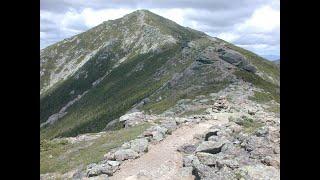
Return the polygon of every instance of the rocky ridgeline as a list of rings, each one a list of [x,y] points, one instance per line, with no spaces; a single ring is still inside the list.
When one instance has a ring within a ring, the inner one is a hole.
[[[148,148],[150,144],[155,144],[161,141],[168,135],[169,135],[176,129],[183,125],[187,124],[198,123],[203,120],[203,116],[195,116],[191,118],[166,118],[159,116],[152,115],[147,115],[142,112],[131,112],[133,113],[126,114],[119,118],[119,121],[123,122],[126,128],[130,127],[135,126],[142,123],[148,122],[154,124],[146,130],[139,136],[135,139],[125,143],[120,147],[112,150],[105,154],[104,158],[101,162],[88,165],[85,171],[80,171],[73,175],[73,179],[83,179],[87,178],[92,179],[106,179],[114,174],[118,170],[123,162],[127,160],[132,160],[138,158],[143,154],[148,152]],[[156,119],[160,122],[155,123]]]
[[[119,122],[123,123],[125,128],[133,127],[142,123],[152,123],[153,125],[142,133],[138,138],[125,143],[121,147],[114,149],[110,151],[104,155],[104,160],[98,163],[94,163],[87,166],[86,171],[77,173],[74,175],[74,179],[81,179],[85,178],[94,179],[106,179],[120,169],[120,165],[127,160],[133,160],[148,152],[148,146],[159,142],[163,140],[167,135],[169,135],[176,129],[183,125],[190,125],[194,123],[198,123],[205,120],[212,119],[216,119],[216,117],[208,114],[206,115],[193,115],[187,118],[173,117],[169,117],[153,115],[148,115],[142,112],[138,111],[133,111],[135,112],[130,112],[124,115],[119,118]],[[216,101],[210,110],[213,112],[227,112],[229,108],[228,103],[225,97],[218,97]]]
[[[184,176],[194,175],[196,179],[279,179],[280,165],[280,119],[273,113],[264,110],[269,105],[261,105],[249,100],[247,96],[252,96],[254,90],[258,90],[248,84],[244,84],[240,83],[231,85],[224,90],[217,93],[212,93],[208,96],[199,96],[196,102],[204,103],[208,101],[208,98],[212,98],[213,102],[208,104],[208,108],[203,113],[190,115],[186,117],[168,116],[164,114],[160,115],[149,115],[139,111],[130,111],[126,114],[120,117],[119,120],[123,124],[125,128],[133,127],[142,123],[150,123],[151,127],[146,130],[135,139],[125,143],[120,147],[112,150],[105,154],[103,160],[98,163],[94,163],[89,165],[83,170],[73,173],[73,179],[107,179],[120,169],[120,165],[125,161],[131,161],[140,157],[147,152],[150,145],[160,142],[178,128],[185,125],[191,125],[209,120],[218,120],[223,116],[229,117],[229,122],[222,125],[213,126],[206,133],[195,136],[193,141],[176,149],[183,154],[183,166],[180,173]],[[71,142],[99,137],[99,133],[93,137],[87,137],[83,135],[76,138],[68,138]],[[177,103],[181,106],[188,106],[185,104]]]
[[[253,112],[249,111],[247,116],[243,116],[235,118],[230,118],[230,122],[224,125],[211,127],[209,131],[204,134],[195,137],[197,143],[189,144],[185,144],[177,150],[184,153],[183,167],[183,171],[191,173],[198,179],[280,179],[280,135],[279,124],[275,123],[271,125],[259,120],[259,115],[257,115]],[[248,118],[253,116],[255,119]]]

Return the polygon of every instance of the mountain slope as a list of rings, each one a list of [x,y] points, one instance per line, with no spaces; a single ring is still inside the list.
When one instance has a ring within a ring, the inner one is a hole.
[[[41,67],[40,72],[40,115],[41,137],[50,139],[55,137],[72,136],[88,132],[97,132],[103,130],[109,122],[119,117],[131,109],[139,109],[151,113],[168,113],[170,108],[174,106],[179,100],[219,91],[231,83],[241,80],[247,81],[271,94],[273,100],[279,101],[279,68],[272,63],[250,52],[217,38],[213,38],[201,32],[181,26],[167,19],[145,10],[138,10],[119,19],[105,22],[85,32],[50,46],[42,50],[40,54]],[[117,123],[114,128],[121,128],[121,124]]]

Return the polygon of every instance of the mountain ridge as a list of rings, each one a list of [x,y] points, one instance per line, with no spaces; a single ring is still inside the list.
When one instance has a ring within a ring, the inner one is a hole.
[[[208,36],[204,33],[181,26],[174,22],[146,10],[139,10],[115,20],[105,22],[87,31],[57,43],[41,50],[40,55],[40,87],[41,103],[40,114],[41,134],[43,138],[51,138],[63,136],[73,136],[87,132],[99,132],[111,121],[133,108],[152,113],[164,113],[180,99],[191,98],[204,93],[219,91],[231,83],[240,80],[249,81],[271,93],[272,98],[277,99],[277,88],[279,84],[279,69],[272,63],[248,51],[231,44],[218,38]],[[119,123],[116,128],[122,128]]]

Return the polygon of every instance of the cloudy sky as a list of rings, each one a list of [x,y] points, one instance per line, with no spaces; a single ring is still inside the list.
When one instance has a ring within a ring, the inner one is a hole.
[[[40,47],[41,49],[54,43],[87,30],[107,20],[119,18],[129,13],[138,9],[147,9],[155,13],[172,20],[181,25],[202,31],[212,36],[218,37],[225,40],[252,51],[270,60],[278,59],[280,55],[280,0],[40,0]]]

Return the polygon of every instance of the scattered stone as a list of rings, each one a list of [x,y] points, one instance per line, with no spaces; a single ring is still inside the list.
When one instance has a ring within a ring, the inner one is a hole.
[[[197,147],[196,152],[205,152],[213,154],[217,154],[217,153],[221,152],[221,149],[224,144],[225,143],[220,142],[210,141],[205,141],[203,142]]]
[[[117,151],[114,154],[115,158],[117,161],[121,161],[129,159],[135,159],[139,156],[138,153],[131,149],[121,149]]]
[[[255,115],[256,111],[253,109],[248,109],[248,114],[251,115]]]
[[[202,164],[204,164],[208,166],[212,166],[216,165],[217,159],[220,157],[213,154],[202,152],[197,152],[196,155],[199,160]]]
[[[224,159],[220,160],[216,160],[218,161],[216,163],[218,168],[220,169],[224,167],[225,166],[226,166],[233,170],[234,169],[238,168],[239,167],[239,163],[235,160],[231,159]]]
[[[168,131],[168,129],[164,127],[162,127],[158,125],[156,126],[154,126],[150,128],[143,133],[144,137],[152,137],[152,140],[157,141],[161,141],[164,137],[164,136]]]
[[[196,152],[194,151],[198,148],[194,145],[190,144],[185,144],[187,145],[184,145],[178,148],[178,151],[181,152],[188,154],[190,154],[194,152]]]
[[[115,160],[115,156],[114,152],[111,151],[109,152],[108,153],[104,155],[104,158],[108,160]]]
[[[183,165],[184,167],[188,167],[192,166],[196,164],[199,164],[200,163],[198,159],[195,155],[188,155],[184,157],[183,160]]]
[[[162,121],[161,126],[166,128],[167,130],[168,128],[169,133],[170,133],[176,129],[177,128],[177,124],[176,121],[170,120],[168,120],[163,122]]]
[[[130,145],[132,150],[133,150],[138,153],[147,152],[148,150],[148,140],[145,138],[139,138],[141,139],[136,139],[131,141]]]
[[[124,115],[119,118],[119,122],[120,122],[124,123],[126,128],[129,127],[131,127],[139,124],[145,121],[146,119],[146,117],[144,113],[142,112],[131,112],[133,113],[129,113]]]
[[[124,142],[126,143],[122,144],[121,149],[130,149],[131,148],[131,144],[128,142]]]
[[[267,135],[269,131],[269,129],[265,126],[258,128],[255,133],[255,135],[259,137],[263,137],[267,136]]]
[[[183,178],[184,177],[188,177],[192,176],[193,167],[182,167],[180,172],[180,176]]]
[[[242,177],[240,178],[247,179],[263,179],[274,180],[278,180],[280,179],[280,175],[279,171],[275,168],[271,166],[266,166],[258,164],[259,165],[245,166],[244,166],[240,168],[236,171],[236,174],[239,174],[237,175]]]
[[[87,166],[87,177],[91,177],[96,176],[103,174],[107,174],[108,176],[112,176],[113,174],[117,169],[118,168],[115,168],[107,164],[91,164]]]
[[[107,162],[110,166],[115,167],[120,165],[120,162],[116,161],[107,161]]]
[[[278,168],[280,168],[280,164],[278,160],[275,159],[270,156],[267,156],[263,158],[261,162],[266,165],[268,166],[272,166]]]

